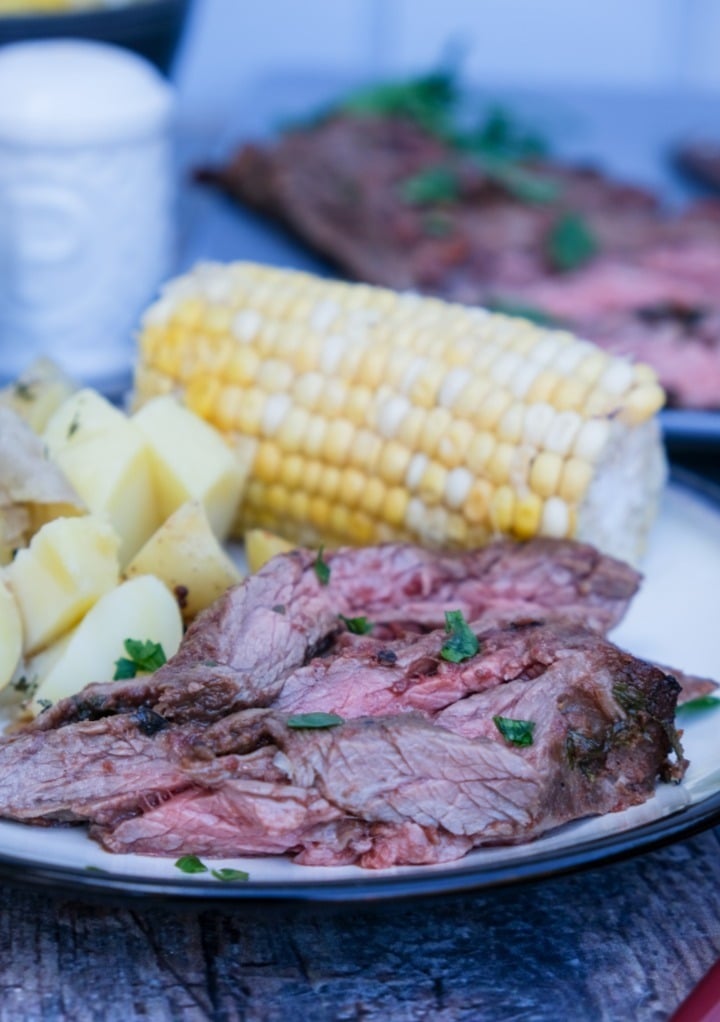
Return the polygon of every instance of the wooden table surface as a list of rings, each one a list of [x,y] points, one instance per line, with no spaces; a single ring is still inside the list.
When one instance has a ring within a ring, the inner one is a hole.
[[[0,1018],[9,1022],[66,1019],[76,1022],[201,1022],[328,1022],[336,1020],[426,1022],[663,1022],[720,954],[720,834],[715,830],[642,857],[585,873],[461,899],[386,905],[382,910],[251,915],[241,910],[192,912],[146,906],[100,907],[75,900],[49,900],[45,893],[6,887],[0,895]]]

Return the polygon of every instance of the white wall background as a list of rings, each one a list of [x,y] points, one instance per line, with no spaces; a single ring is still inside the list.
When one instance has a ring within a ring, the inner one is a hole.
[[[660,91],[677,90],[717,91],[720,102],[720,0],[503,0],[197,0],[175,76],[186,115],[223,123],[248,90],[276,74],[335,73],[355,76],[411,72],[432,67],[449,42],[465,47],[464,74],[470,82],[508,86],[601,87]]]

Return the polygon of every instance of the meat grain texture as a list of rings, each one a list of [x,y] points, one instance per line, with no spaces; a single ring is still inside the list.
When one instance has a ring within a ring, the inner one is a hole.
[[[324,585],[315,570],[316,552],[301,550],[275,558],[262,570],[231,590],[191,626],[177,655],[155,674],[123,682],[93,685],[53,707],[0,745],[0,815],[33,823],[83,822],[108,850],[158,855],[292,854],[298,863],[373,867],[450,861],[479,845],[522,843],[578,817],[624,809],[651,796],[658,780],[678,780],[685,766],[673,721],[680,685],[665,671],[619,650],[602,634],[620,620],[640,581],[634,570],[581,544],[540,539],[519,546],[505,540],[466,555],[441,555],[400,544],[328,553],[329,581]],[[440,655],[447,638],[445,613],[460,609],[478,641],[478,652],[454,663]],[[517,745],[499,726],[503,719],[530,725],[531,742]],[[295,717],[310,713],[332,714],[341,722],[325,727],[297,727]],[[373,624],[370,634],[353,634],[344,621],[361,616]]]

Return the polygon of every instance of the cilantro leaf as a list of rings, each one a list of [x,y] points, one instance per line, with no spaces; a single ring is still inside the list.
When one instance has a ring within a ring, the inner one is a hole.
[[[521,747],[529,746],[533,744],[533,734],[535,727],[535,722],[510,718],[498,715],[493,717],[493,721],[503,737],[511,744]]]
[[[249,880],[249,874],[244,871],[232,868],[225,867],[211,870],[211,875],[215,878],[222,881],[245,881]]]
[[[714,708],[720,706],[720,698],[712,695],[704,695],[688,701],[678,706],[676,712],[676,716],[694,716]]]
[[[363,616],[349,618],[339,613],[339,618],[343,621],[347,628],[351,633],[361,635],[370,633],[374,626]]]
[[[461,610],[445,612],[445,628],[449,637],[440,650],[440,654],[443,659],[455,663],[461,662],[475,655],[479,650],[479,643],[477,638],[470,629]]]
[[[178,859],[174,865],[183,872],[189,874],[208,873],[208,868],[196,855],[185,855]]]
[[[328,585],[330,578],[330,566],[323,559],[324,546],[320,546],[316,559],[313,564],[314,571],[319,581],[322,585]]]
[[[286,723],[288,727],[298,729],[316,729],[333,727],[344,723],[344,719],[336,714],[320,712],[312,712],[308,713],[293,715],[287,719]]]
[[[565,213],[554,221],[546,240],[546,252],[551,265],[557,270],[565,272],[579,268],[592,259],[598,250],[598,243],[595,235],[587,221],[580,215],[573,213]]]

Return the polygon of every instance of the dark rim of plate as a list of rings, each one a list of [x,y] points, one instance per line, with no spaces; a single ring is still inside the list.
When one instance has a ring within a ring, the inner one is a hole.
[[[0,852],[0,877],[13,884],[40,886],[59,894],[74,893],[117,903],[137,900],[170,903],[214,904],[337,905],[369,906],[391,900],[413,899],[476,892],[556,877],[595,866],[606,865],[687,838],[720,823],[720,790],[702,800],[646,824],[617,833],[596,837],[564,848],[542,851],[514,861],[423,867],[331,880],[313,880],[313,867],[307,867],[307,877],[289,882],[265,882],[259,881],[225,882],[198,876],[159,879],[39,863]],[[672,473],[673,482],[720,510],[720,487],[680,469]]]

